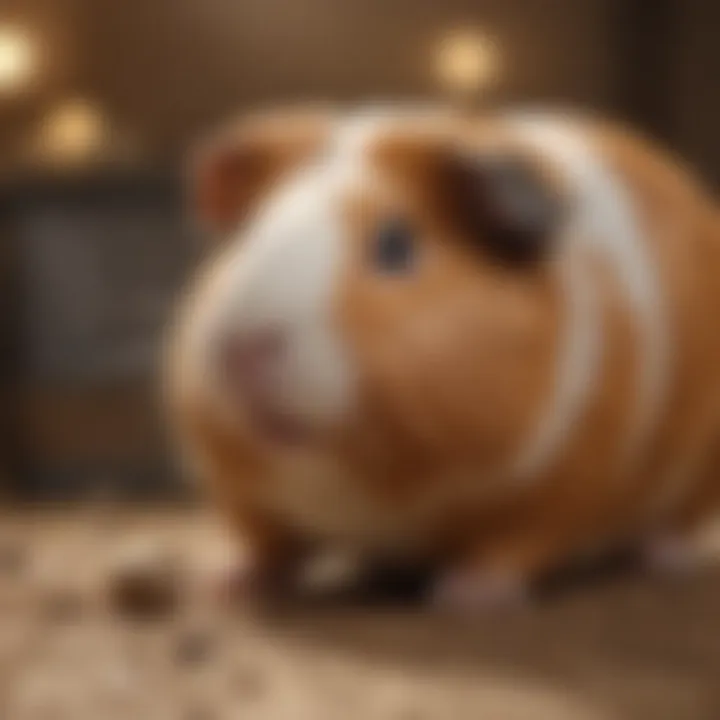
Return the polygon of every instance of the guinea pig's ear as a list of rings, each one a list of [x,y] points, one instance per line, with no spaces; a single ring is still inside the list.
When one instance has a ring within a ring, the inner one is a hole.
[[[269,181],[275,164],[269,148],[244,137],[239,133],[226,132],[213,138],[198,149],[192,160],[190,175],[190,191],[192,208],[202,227],[213,234],[224,234],[238,226]]]
[[[443,154],[440,171],[441,187],[447,217],[461,235],[479,246],[493,258],[507,264],[524,265],[540,260],[551,252],[554,238],[563,215],[563,204],[559,189],[532,158],[509,151],[463,151],[454,149]]]
[[[319,148],[327,132],[329,113],[324,108],[314,109],[288,109],[258,114],[232,124],[219,132],[197,150],[192,159],[190,173],[192,204],[195,213],[203,227],[213,233],[222,235],[238,227],[262,197],[280,176]]]

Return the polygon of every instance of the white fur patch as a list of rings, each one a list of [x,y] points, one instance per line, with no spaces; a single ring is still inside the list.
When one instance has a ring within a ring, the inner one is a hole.
[[[568,247],[557,268],[561,288],[566,299],[562,333],[554,379],[554,393],[532,438],[521,450],[512,470],[512,475],[522,478],[533,477],[551,462],[555,453],[570,434],[574,425],[585,408],[594,383],[598,378],[602,349],[601,321],[596,294],[588,264],[590,259],[581,247]]]
[[[345,245],[336,188],[320,167],[303,171],[270,200],[244,240],[247,245],[239,259],[238,275],[245,275],[235,288],[229,321],[241,332],[257,328],[277,326],[288,340],[283,371],[278,378],[277,392],[286,408],[312,420],[316,416],[326,418],[342,411],[348,402],[352,381],[350,368],[332,328],[331,301],[343,261]]]
[[[620,458],[619,469],[628,469],[637,458],[654,426],[665,392],[669,358],[660,281],[635,217],[631,198],[619,179],[604,164],[580,129],[561,118],[539,115],[513,117],[510,122],[520,135],[557,163],[566,174],[575,193],[575,207],[572,231],[567,237],[606,258],[617,277],[633,317],[639,340],[640,361],[636,380],[637,398]],[[597,353],[588,347],[595,342],[592,337],[601,338],[600,318],[589,310],[584,281],[566,283],[568,314],[565,339],[559,354],[555,396],[540,420],[536,435],[522,453],[518,469],[525,473],[538,473],[545,467],[566,439],[585,404],[589,387],[596,375],[595,368]],[[584,327],[585,323],[593,323],[593,328]]]
[[[332,326],[332,299],[344,258],[345,241],[336,184],[323,167],[314,165],[305,168],[276,189],[251,222],[228,247],[213,273],[204,297],[199,301],[202,309],[197,318],[193,351],[203,358],[200,365],[222,401],[223,389],[213,370],[211,355],[218,340],[229,334],[242,338],[267,330],[281,334],[286,346],[274,376],[273,400],[281,410],[309,422],[331,420],[348,407],[353,395],[353,372]]]

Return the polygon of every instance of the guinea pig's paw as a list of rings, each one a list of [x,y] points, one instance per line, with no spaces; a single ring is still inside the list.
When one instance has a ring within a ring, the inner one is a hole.
[[[451,570],[441,574],[432,586],[430,601],[433,606],[441,610],[463,613],[504,610],[521,606],[527,601],[528,589],[525,579],[519,575],[508,570],[490,570],[479,568],[464,568]]]

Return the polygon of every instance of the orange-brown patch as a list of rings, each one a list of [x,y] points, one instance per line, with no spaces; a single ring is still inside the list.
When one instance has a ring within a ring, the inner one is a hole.
[[[561,296],[549,265],[520,269],[499,267],[471,242],[457,236],[440,210],[432,163],[438,136],[429,141],[420,135],[391,144],[387,138],[374,149],[375,169],[386,182],[348,200],[345,214],[350,232],[350,257],[338,300],[337,321],[361,374],[363,405],[351,433],[352,462],[367,463],[366,472],[384,495],[404,502],[440,482],[458,468],[473,468],[481,485],[484,475],[494,480],[532,428],[541,407],[550,395],[558,332]],[[416,263],[408,274],[388,276],[372,264],[372,244],[382,221],[399,213],[414,228],[417,247]]]

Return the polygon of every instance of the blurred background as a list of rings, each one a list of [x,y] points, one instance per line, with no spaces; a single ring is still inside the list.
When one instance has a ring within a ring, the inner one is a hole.
[[[193,266],[200,246],[182,212],[182,159],[193,142],[216,123],[247,108],[298,100],[446,99],[452,101],[544,103],[586,107],[629,120],[677,149],[714,184],[720,179],[720,97],[718,93],[720,4],[705,0],[306,0],[1,0],[0,19],[0,491],[7,499],[52,501],[102,497],[141,499],[180,497],[180,486],[169,464],[156,407],[156,377],[159,340],[177,292]]]
[[[696,575],[662,586],[632,574],[533,613],[479,616],[468,627],[426,612],[319,613],[262,631],[252,624],[225,625],[209,576],[232,558],[218,521],[197,510],[170,459],[158,402],[158,365],[163,327],[203,248],[183,208],[183,162],[189,147],[219,122],[248,109],[296,101],[440,100],[465,104],[525,103],[589,108],[630,122],[677,150],[712,184],[720,183],[720,3],[715,0],[0,0],[0,717],[9,720],[234,720],[241,718],[357,720],[495,720],[717,720],[720,716],[719,575]]]

